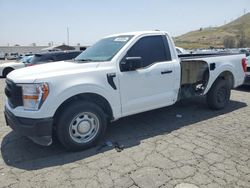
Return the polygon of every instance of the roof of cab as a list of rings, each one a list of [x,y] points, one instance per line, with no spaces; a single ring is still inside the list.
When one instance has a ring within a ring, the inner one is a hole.
[[[105,37],[105,38],[112,37],[120,36],[125,35],[129,35],[138,36],[147,34],[151,35],[149,34],[161,34],[163,35],[168,34],[167,32],[163,31],[155,30],[151,30],[153,31],[138,31],[132,32],[122,33],[110,35]]]

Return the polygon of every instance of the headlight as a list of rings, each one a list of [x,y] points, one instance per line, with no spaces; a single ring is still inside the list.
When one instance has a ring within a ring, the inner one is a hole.
[[[47,83],[43,83],[39,84],[20,84],[20,85],[22,88],[22,92],[23,106],[25,110],[31,110],[35,111],[38,110],[46,99],[49,93],[49,88]]]

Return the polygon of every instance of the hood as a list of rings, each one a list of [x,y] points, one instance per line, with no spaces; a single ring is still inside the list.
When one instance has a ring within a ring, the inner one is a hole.
[[[80,63],[67,61],[59,61],[61,62],[56,62],[32,66],[17,70],[13,71],[9,74],[8,73],[7,78],[15,82],[16,83],[32,83],[36,81],[37,80],[49,80],[49,78],[51,78],[61,76],[66,76],[70,74],[70,75],[82,72],[88,72],[94,69],[98,66],[99,62],[84,63]]]

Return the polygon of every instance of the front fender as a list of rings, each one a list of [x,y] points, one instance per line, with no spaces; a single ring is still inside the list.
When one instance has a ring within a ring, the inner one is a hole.
[[[45,102],[48,103],[43,105],[45,106],[41,106],[48,110],[45,114],[55,114],[56,110],[60,107],[60,105],[68,99],[74,96],[81,94],[87,93],[91,93],[99,95],[105,98],[109,103],[112,109],[114,118],[117,118],[121,116],[120,100],[118,91],[117,90],[109,91],[109,90],[99,86],[92,84],[87,84],[82,85],[75,85],[59,92],[56,92],[50,97],[51,99]],[[46,108],[46,106],[49,106],[49,108]]]

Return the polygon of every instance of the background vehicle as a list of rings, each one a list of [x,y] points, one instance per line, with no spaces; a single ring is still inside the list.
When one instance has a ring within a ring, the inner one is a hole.
[[[0,60],[4,60],[5,58],[5,53],[4,52],[0,52]]]
[[[18,53],[10,53],[9,55],[8,53],[7,59],[10,60],[14,60],[18,58],[19,57]]]
[[[212,109],[218,110],[223,108],[229,103],[231,89],[242,84],[244,80],[244,72],[246,68],[245,55],[241,54],[232,55],[228,54],[187,54],[178,56],[173,41],[166,32],[158,31],[146,31],[121,34],[106,37],[95,44],[79,55],[74,61],[45,64],[14,71],[7,76],[5,93],[8,98],[5,108],[6,123],[15,131],[22,135],[27,136],[37,143],[48,145],[52,143],[52,132],[54,131],[60,141],[67,149],[78,150],[90,147],[98,143],[105,133],[107,122],[116,120],[123,117],[142,112],[171,105],[184,98],[199,96],[206,96],[208,105]]]
[[[22,68],[25,67],[25,63],[27,63],[29,59],[30,59],[34,56],[32,55],[25,55],[23,58],[17,61],[9,62],[1,64],[0,65],[0,75],[1,77],[5,77],[12,71],[16,69]]]
[[[5,77],[12,71],[16,69],[23,68],[29,66],[53,62],[58,61],[69,60],[74,58],[82,52],[79,51],[59,51],[55,52],[49,52],[36,54],[32,55],[28,54],[28,55],[23,57],[21,60],[14,62],[10,62],[1,64],[0,67],[0,76]]]
[[[245,76],[244,85],[250,85],[250,56],[249,54],[246,58],[247,66],[246,75]]]
[[[186,50],[180,47],[176,47],[176,50],[178,54],[188,54],[190,53]]]
[[[245,56],[249,56],[250,54],[250,53],[249,49],[240,49],[240,53],[243,53],[247,55]]]
[[[47,63],[59,61],[69,60],[73,59],[78,56],[81,52],[82,51],[75,51],[71,50],[73,51],[61,51],[47,52],[36,54],[32,57],[29,61],[25,62],[25,66],[30,66],[42,64]]]

